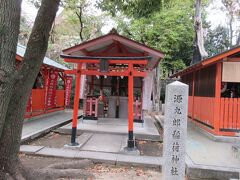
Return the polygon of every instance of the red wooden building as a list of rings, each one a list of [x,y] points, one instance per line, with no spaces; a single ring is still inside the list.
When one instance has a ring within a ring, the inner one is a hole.
[[[25,114],[25,118],[29,118],[40,115],[48,113],[65,109],[66,99],[68,104],[71,88],[72,77],[66,76],[64,71],[69,69],[64,66],[46,57],[45,56],[43,64],[34,84],[31,95],[28,102],[27,109]],[[26,47],[18,44],[16,58],[17,62],[21,61],[25,53]],[[67,87],[67,92],[65,91]],[[67,100],[66,98],[67,95]]]
[[[228,136],[237,136],[240,131],[240,46],[239,46],[219,54],[201,61],[175,74],[173,77],[177,77],[180,76],[182,81],[183,82],[189,85],[189,108],[188,112],[189,116],[195,124],[208,132],[215,135]]]
[[[142,111],[144,104],[144,97],[146,102],[147,101],[143,94],[144,94],[143,90],[144,84],[149,82],[143,82],[143,80],[157,66],[161,58],[163,58],[163,53],[159,51],[117,34],[116,32],[111,32],[111,33],[64,50],[61,56],[67,62],[76,64],[76,68],[74,70],[64,71],[67,73],[76,75],[76,88],[74,104],[74,111],[72,127],[72,137],[71,141],[72,145],[76,145],[75,139],[76,135],[79,96],[83,96],[85,100],[84,103],[84,114],[85,118],[97,119],[98,118],[119,118],[128,119],[128,132],[129,136],[128,141],[128,147],[133,149],[134,145],[133,125],[134,119],[142,121]],[[84,77],[81,84],[81,77]],[[80,92],[81,88],[86,90],[81,90],[82,95]],[[85,89],[81,87],[85,85]]]

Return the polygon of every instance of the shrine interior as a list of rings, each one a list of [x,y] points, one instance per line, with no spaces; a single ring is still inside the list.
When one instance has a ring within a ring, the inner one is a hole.
[[[86,79],[85,95],[84,108],[84,119],[110,118],[119,118],[128,119],[128,77],[110,76],[87,76]],[[143,77],[135,77],[134,80],[134,117],[135,121],[142,121],[142,110],[141,105],[142,99]],[[90,108],[92,104],[92,109]]]

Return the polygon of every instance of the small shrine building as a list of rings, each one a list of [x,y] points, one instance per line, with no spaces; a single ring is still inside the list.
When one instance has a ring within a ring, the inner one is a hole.
[[[158,66],[160,61],[164,56],[162,52],[154,49],[125,37],[120,35],[113,31],[108,34],[77,45],[64,50],[61,56],[64,60],[66,62],[75,64],[75,69],[71,70],[66,70],[65,73],[76,75],[76,87],[74,103],[74,110],[72,126],[72,137],[71,141],[72,145],[76,145],[76,136],[79,101],[80,96],[84,99],[84,119],[113,118],[128,119],[128,147],[132,149],[135,145],[134,136],[134,121],[143,121],[143,111],[152,99],[153,74],[150,73]]]
[[[45,57],[42,65],[35,82],[33,86],[32,92],[29,98],[25,115],[26,119],[37,116],[57,111],[63,110],[70,105],[70,99],[72,84],[73,76],[67,76],[64,71],[69,69],[68,68],[46,57]],[[21,62],[26,50],[26,47],[18,44],[17,48],[16,59],[17,65]]]
[[[189,99],[188,114],[191,120],[198,126],[208,132],[214,135],[219,136],[239,136],[240,128],[240,46],[236,47],[224,52],[203,60],[173,75],[172,77],[180,77],[181,81],[189,85]]]

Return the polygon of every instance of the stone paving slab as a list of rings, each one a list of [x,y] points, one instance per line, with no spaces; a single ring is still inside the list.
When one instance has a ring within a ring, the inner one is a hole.
[[[50,148],[46,147],[35,153],[37,155],[47,156],[58,157],[73,158],[75,158],[78,152],[79,151],[76,151],[69,149],[52,148]]]
[[[162,165],[162,158],[160,157],[143,156],[134,156],[118,154],[117,157],[117,164],[122,165],[130,165],[128,164],[135,165],[141,165],[153,167],[160,167],[158,166]]]
[[[196,179],[200,179],[200,177],[204,177],[212,180],[215,176],[221,179],[228,179],[232,177],[238,178],[240,170],[240,163],[239,159],[233,157],[232,152],[232,143],[222,142],[217,142],[213,140],[207,136],[202,134],[193,124],[188,122],[188,130],[187,143],[186,147],[187,149],[185,162],[186,160],[188,174],[193,176]],[[164,122],[164,116],[159,115],[154,117],[159,120],[161,119],[161,124],[165,123]]]
[[[124,137],[123,135],[105,134],[94,134],[86,143],[81,149],[81,150],[90,151],[96,151],[107,152],[116,153],[120,151]]]
[[[23,126],[21,141],[23,142],[29,140],[29,139],[33,139],[43,134],[48,132],[53,129],[62,125],[65,123],[70,122],[72,118],[72,110],[66,110],[64,111],[55,112],[44,116],[32,119],[25,120]],[[83,111],[79,110],[79,114],[83,113],[81,112]]]
[[[21,145],[20,147],[20,151],[24,153],[35,153],[40,150],[44,148],[44,146],[33,146],[25,145]]]
[[[34,150],[26,152],[26,154],[38,155],[45,156],[55,157],[70,158],[90,159],[96,162],[108,163],[116,165],[116,164],[135,165],[139,165],[149,167],[159,167],[161,166],[163,161],[161,157],[143,156],[136,156],[126,155],[114,153],[97,152],[89,151],[82,151],[70,149],[52,148],[44,147],[38,151],[34,151]],[[39,146],[37,147],[30,145],[25,145],[22,147],[30,149],[35,149],[39,148]],[[22,152],[21,150],[22,148],[19,150]]]
[[[84,133],[82,134],[76,138],[76,142],[79,143],[79,148],[80,148],[84,145],[85,145],[88,140],[93,136],[93,133]]]
[[[85,122],[89,120],[81,120],[78,122],[77,129],[80,133],[81,132],[102,133],[122,135],[127,135],[128,133],[128,123],[127,119],[120,119],[108,118],[104,118],[102,119],[101,119],[95,123],[87,123]],[[141,139],[146,139],[159,141],[160,140],[160,136],[158,131],[155,125],[154,124],[154,120],[149,117],[147,117],[146,119],[145,117],[144,125],[138,125],[141,123],[134,123],[134,134],[136,138]],[[62,127],[57,130],[61,133],[71,134],[71,124]]]

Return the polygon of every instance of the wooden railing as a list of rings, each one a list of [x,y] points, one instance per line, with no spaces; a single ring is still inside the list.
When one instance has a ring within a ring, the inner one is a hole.
[[[98,117],[98,98],[94,97],[87,97],[86,100],[84,110],[85,117],[86,116]]]
[[[134,109],[133,107],[134,111],[134,119],[142,120],[142,103],[140,101],[136,100],[134,103]]]
[[[189,96],[189,102],[188,113],[190,117],[194,116],[194,119],[206,125],[213,127],[214,121],[214,98],[212,97],[199,97],[195,96],[194,98],[191,96]],[[193,106],[193,100],[194,102],[194,109]],[[195,112],[192,112],[193,111]]]
[[[240,98],[221,98],[220,113],[220,129],[231,130],[240,130]]]
[[[191,96],[189,96],[188,103],[188,114],[191,118],[192,117],[193,103],[193,97]]]
[[[32,89],[32,93],[31,100],[29,100],[27,109],[25,114],[25,118],[28,118],[39,115],[44,114],[58,110],[63,109],[65,104],[65,97],[64,99],[65,94],[64,90],[57,90],[56,93],[56,98],[55,100],[56,104],[53,108],[49,109],[48,110],[45,106],[45,92],[47,92],[43,89]]]
[[[43,89],[33,89],[32,92],[32,114],[36,115],[38,114],[42,114],[44,112],[45,108],[45,90]]]
[[[56,93],[56,107],[64,107],[65,103],[65,97],[64,99],[65,93],[65,91],[63,90],[57,90]]]

